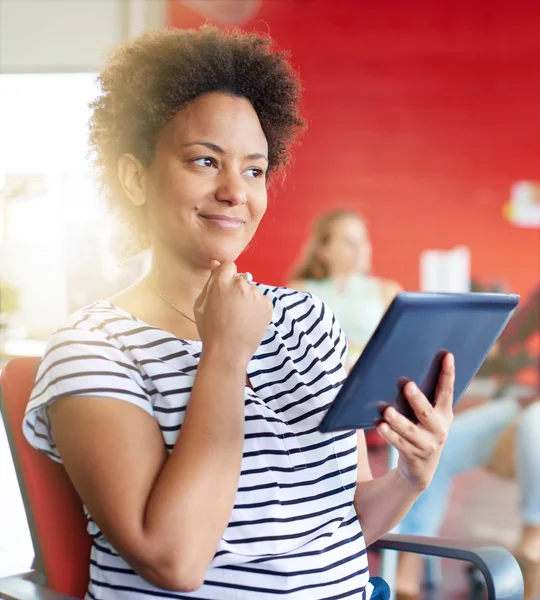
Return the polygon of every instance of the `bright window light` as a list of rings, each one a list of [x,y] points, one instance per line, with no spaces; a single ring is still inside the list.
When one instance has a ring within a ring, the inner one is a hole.
[[[87,147],[87,122],[90,114],[87,104],[97,95],[96,74],[25,74],[21,75],[0,75],[0,172],[4,174],[81,173],[88,170]]]

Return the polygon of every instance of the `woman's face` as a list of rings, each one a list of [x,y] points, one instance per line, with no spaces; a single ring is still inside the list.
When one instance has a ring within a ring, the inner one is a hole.
[[[248,100],[221,93],[211,93],[197,99],[178,112],[161,133],[157,141],[154,161],[145,174],[145,207],[153,249],[160,247],[198,267],[207,267],[212,259],[235,261],[250,241],[266,211],[267,201],[266,174],[268,166],[268,145],[255,110]]]
[[[338,219],[331,226],[329,241],[320,249],[320,256],[327,266],[331,275],[350,275],[356,273],[368,273],[371,269],[372,248],[367,229],[363,222],[359,219],[351,216]]]

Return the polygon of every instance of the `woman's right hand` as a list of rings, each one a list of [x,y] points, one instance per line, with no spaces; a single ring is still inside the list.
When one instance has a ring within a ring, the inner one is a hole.
[[[212,271],[207,283],[193,306],[197,327],[205,350],[223,352],[246,364],[250,361],[258,347],[271,320],[273,306],[271,300],[260,292],[257,286],[249,284],[243,277],[234,277],[237,273],[236,265],[231,262],[220,263],[212,260]]]

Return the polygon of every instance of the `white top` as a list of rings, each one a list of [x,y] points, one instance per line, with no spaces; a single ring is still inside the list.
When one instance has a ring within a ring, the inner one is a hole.
[[[365,347],[384,314],[388,304],[383,297],[381,280],[369,275],[357,274],[352,276],[346,281],[343,290],[338,289],[334,281],[330,278],[319,280],[305,280],[303,285],[305,290],[317,296],[330,307],[338,319],[345,332],[349,342],[349,350],[357,349],[361,350]]]
[[[206,574],[204,586],[192,593],[173,593],[153,587],[134,572],[109,543],[90,516],[88,530],[93,539],[87,599],[144,600],[160,598],[222,600],[262,600],[284,596],[292,600],[352,598],[366,600],[369,596],[367,555],[361,529],[353,504],[357,473],[357,448],[355,431],[326,434],[318,433],[318,425],[346,376],[341,362],[346,354],[346,339],[333,314],[318,300],[307,293],[259,286],[274,302],[273,318],[257,351],[248,366],[248,375],[254,389],[245,388],[245,435],[241,473],[234,507],[229,523]],[[167,449],[171,451],[179,435],[201,353],[201,342],[180,340],[168,332],[149,325],[108,302],[100,301],[78,311],[51,339],[38,372],[35,387],[25,414],[24,433],[30,443],[57,461],[62,462],[50,433],[45,405],[62,396],[106,396],[135,404],[158,420]]]

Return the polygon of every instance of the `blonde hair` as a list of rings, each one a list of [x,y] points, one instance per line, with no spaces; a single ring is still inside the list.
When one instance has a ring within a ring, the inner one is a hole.
[[[329,242],[332,234],[333,225],[340,220],[344,218],[354,218],[366,225],[366,221],[363,216],[356,212],[347,210],[336,210],[321,215],[316,221],[313,227],[311,235],[303,252],[303,257],[298,265],[293,272],[292,280],[322,280],[329,277],[329,271],[327,266],[324,261],[319,257],[319,249]]]

